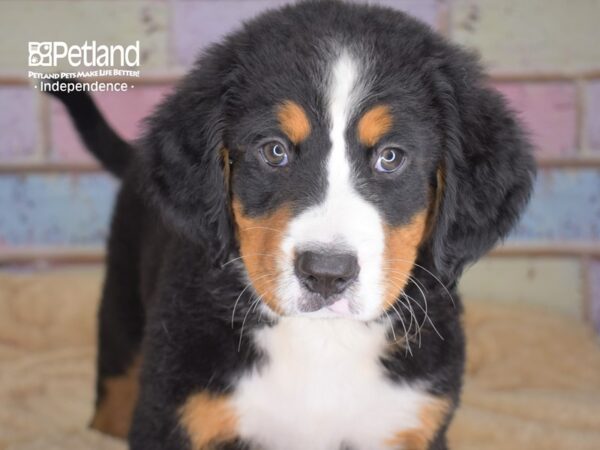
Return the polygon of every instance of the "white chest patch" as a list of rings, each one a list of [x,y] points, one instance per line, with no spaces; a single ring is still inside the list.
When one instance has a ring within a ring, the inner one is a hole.
[[[343,443],[353,448],[373,450],[386,448],[385,442],[399,432],[419,426],[419,412],[431,397],[419,386],[394,384],[385,377],[378,358],[386,344],[384,326],[343,319],[282,318],[276,326],[258,331],[255,335],[255,343],[267,354],[268,362],[257,370],[241,379],[231,400],[239,418],[239,433],[242,438],[250,440],[266,450],[339,450]]]

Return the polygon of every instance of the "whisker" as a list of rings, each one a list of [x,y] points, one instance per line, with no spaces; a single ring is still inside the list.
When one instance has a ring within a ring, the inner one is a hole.
[[[395,344],[396,343],[398,342],[397,339],[394,329],[394,326],[392,321],[387,311],[384,311],[390,324],[390,327]]]
[[[406,294],[406,293],[401,294],[406,298],[411,300],[423,311],[425,315],[425,319],[428,320],[434,330],[441,340],[445,340],[435,325],[425,309],[414,299]]]
[[[420,291],[427,293],[428,291],[426,288],[416,277],[409,274],[408,276],[408,280],[414,283],[418,287]]]
[[[398,258],[393,259],[386,259],[384,260],[386,263],[389,262],[399,261],[411,263],[412,265],[421,269],[427,273],[431,276],[442,286],[449,297],[454,307],[456,307],[456,303],[452,295],[445,284],[433,273],[423,266],[418,264],[415,262],[409,260]],[[386,266],[383,268],[393,268],[393,266]]]
[[[417,317],[409,303],[408,307],[402,303],[402,304],[411,314],[409,327],[409,331],[412,328],[413,320],[414,317],[415,324],[418,325],[419,323]],[[394,277],[390,277],[389,279],[392,286],[393,286],[400,292],[404,292],[404,287],[400,286],[393,282],[394,281],[400,281],[405,282],[406,280],[401,279]],[[404,275],[407,275],[403,272],[395,271]],[[396,300],[400,300],[398,297]]]
[[[428,305],[427,298],[424,292],[420,290],[419,285],[417,287],[421,293],[425,306],[425,308],[422,307],[420,303],[407,294],[403,289],[400,289],[401,293],[401,296],[405,298],[409,306],[411,311],[413,311],[410,300],[411,300],[423,311],[424,315],[423,321],[419,325],[415,314],[415,319],[418,325],[419,339],[419,347],[421,347],[421,331],[424,326],[427,320],[441,339],[444,340],[443,336],[441,334],[433,322],[428,312]],[[403,281],[405,280],[399,280],[391,276],[391,280]],[[394,271],[406,276],[407,274],[403,272]],[[401,302],[403,306],[407,306],[402,302]]]
[[[416,281],[416,278],[412,277],[404,272],[394,270],[390,272],[402,274],[401,275],[408,276],[409,281],[410,281],[414,284],[421,294],[425,306],[424,310],[420,303],[410,296],[403,291],[402,290],[402,294],[410,305],[410,300],[414,301],[417,306],[422,310],[425,315],[422,322],[419,326],[419,328],[423,328],[425,325],[425,321],[429,321],[432,327],[440,338],[440,339],[444,340],[444,338],[435,325],[429,314],[429,304],[427,301],[427,297],[424,292]],[[420,341],[421,337],[419,334],[419,348],[421,344]]]
[[[239,353],[241,349],[241,347],[243,336],[244,329],[247,318],[252,309],[253,306],[259,302],[260,302],[263,297],[262,295],[253,300],[253,301],[248,308],[243,320],[240,332],[240,336],[238,344],[237,352]]]
[[[256,278],[255,280],[251,281],[245,285],[244,289],[241,291],[236,300],[234,304],[234,305],[231,318],[231,325],[232,329],[234,328],[234,324],[235,312],[239,301],[244,292],[253,284],[253,282],[266,277],[268,276],[272,276],[275,274],[271,272]]]
[[[419,286],[419,285],[414,282],[414,278],[410,277],[409,276],[409,281],[412,281],[415,285],[421,294],[425,307],[425,312],[424,310],[425,317],[423,322],[420,326],[421,330],[423,328],[425,324],[425,320],[428,318],[434,328],[433,322],[430,318],[428,311],[428,301],[426,296],[424,292]],[[409,295],[405,293],[406,296],[410,298],[410,296]],[[406,301],[410,304],[409,300]],[[420,334],[420,340],[421,338],[421,332]]]
[[[251,226],[253,227],[248,227],[241,229],[241,231],[245,231],[255,229],[262,229],[267,230],[274,231],[280,234],[284,234],[284,231],[282,230],[277,229],[269,227],[261,226]]]
[[[425,309],[414,299],[407,294],[403,289],[399,289],[401,293],[399,294],[406,298],[409,305],[410,305],[409,299],[414,301],[420,308],[424,313],[424,317],[422,322],[418,325],[420,331],[423,328],[427,319],[433,324],[432,320],[429,318],[428,313],[427,301],[424,296]],[[403,280],[392,277],[389,279],[399,281],[403,281]],[[421,344],[421,336],[419,336],[419,347]],[[393,283],[392,284],[398,288],[398,286]]]
[[[428,291],[424,284],[419,281],[415,276],[409,275],[409,280],[410,280],[414,283],[419,285],[426,294]]]
[[[408,281],[413,282],[424,298],[425,298],[425,292],[427,292],[427,290],[424,285],[420,282],[413,276],[406,272],[395,270],[387,270],[388,273],[393,273],[401,275],[406,277],[406,280],[398,279],[397,277],[397,281],[404,281],[404,282]]]
[[[396,300],[410,313],[409,331],[412,330],[413,322],[415,325],[415,332],[413,333],[413,337],[418,337],[418,345],[420,349],[422,340],[421,335],[421,328],[417,319],[416,314],[410,302],[405,303],[399,298]]]
[[[408,352],[412,357],[413,355],[412,349],[410,345],[409,333],[407,329],[402,316],[398,310],[397,310],[393,304],[391,306],[394,310],[396,313],[400,321],[404,331],[404,335],[406,343],[406,348]]]
[[[226,262],[221,265],[221,268],[223,268],[229,264],[249,256],[272,256],[276,257],[279,255],[272,253],[250,253],[243,256],[240,256],[232,259]]]
[[[421,294],[425,307],[424,311],[425,315],[424,322],[420,325],[421,329],[424,325],[426,318],[429,318],[429,321],[432,322],[428,314],[428,302],[426,296],[424,292],[417,283],[415,283],[414,278],[409,275],[405,273],[402,273],[402,275],[406,275],[408,276],[408,280],[413,282]],[[411,298],[409,295],[403,292],[407,297]],[[395,272],[400,273],[402,272],[396,271],[392,271]],[[416,300],[412,299],[417,303]],[[394,279],[393,276],[392,279]]]
[[[409,303],[408,306],[398,299],[398,300],[410,314],[410,322],[408,325],[408,329],[405,328],[405,337],[410,347],[410,338],[414,339],[418,336],[419,339],[418,344],[421,349],[421,329],[417,326],[414,327],[416,331],[412,332],[413,316],[415,317],[414,322],[417,325],[419,324],[416,318],[416,316]],[[395,305],[392,305],[392,309],[395,311],[397,316],[401,318],[403,314],[397,309]],[[412,350],[410,353],[412,354]]]
[[[391,271],[389,267],[384,267],[388,273],[394,273],[402,275],[407,277],[407,279],[418,285],[424,292],[428,292],[428,291],[424,285],[417,278],[413,276],[408,272],[401,271],[397,270],[392,270]]]

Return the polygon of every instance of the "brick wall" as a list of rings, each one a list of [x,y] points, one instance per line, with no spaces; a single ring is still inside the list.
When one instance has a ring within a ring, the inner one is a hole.
[[[522,222],[507,242],[466,274],[462,289],[467,297],[502,301],[535,303],[589,320],[600,330],[600,55],[599,0],[383,0],[376,2],[407,11],[459,42],[479,51],[495,85],[520,114],[535,140],[540,170],[534,198]],[[202,47],[219,39],[237,24],[267,8],[287,3],[283,0],[188,0],[88,1],[61,0],[57,1],[5,1],[0,4],[0,39],[3,49],[0,58],[0,217],[0,262],[4,267],[28,263],[100,262],[117,183],[102,171],[82,148],[61,105],[37,92],[26,80],[27,41],[56,40],[75,42],[94,39],[106,44],[142,41],[142,78],[126,94],[98,94],[95,98],[111,123],[128,139],[137,136],[140,121],[169,89]]]

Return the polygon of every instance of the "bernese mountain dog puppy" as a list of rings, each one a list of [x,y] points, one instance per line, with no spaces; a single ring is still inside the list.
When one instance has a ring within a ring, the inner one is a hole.
[[[132,450],[235,449],[296,450],[447,449],[445,434],[459,401],[465,352],[457,283],[465,266],[479,258],[511,229],[528,200],[535,171],[529,142],[501,96],[489,87],[474,56],[452,44],[420,22],[392,9],[331,1],[308,1],[265,13],[209,49],[148,120],[145,133],[133,147],[120,139],[106,124],[86,94],[60,94],[91,151],[122,181],[112,222],[106,277],[100,313],[97,407],[93,427],[128,439]]]

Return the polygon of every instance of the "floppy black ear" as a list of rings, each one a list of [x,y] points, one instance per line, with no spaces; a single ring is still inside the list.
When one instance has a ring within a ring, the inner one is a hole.
[[[438,213],[432,236],[432,251],[437,270],[448,282],[456,281],[467,264],[476,260],[492,247],[498,240],[506,236],[516,222],[529,199],[535,174],[535,166],[530,144],[523,130],[499,93],[484,85],[484,81],[476,62],[460,53],[453,62],[442,67],[437,83],[439,100],[444,112],[445,147],[437,178],[437,187],[440,197]],[[456,65],[456,61],[465,63]]]
[[[226,95],[225,81],[231,66],[227,58],[226,47],[215,46],[199,60],[193,71],[179,84],[174,93],[163,102],[147,122],[147,130],[140,141],[139,168],[139,183],[144,196],[160,211],[166,222],[188,238],[205,246],[215,261],[226,255],[232,240],[232,229],[229,208],[229,199],[223,154],[224,106]]]

